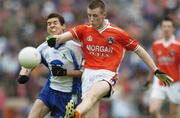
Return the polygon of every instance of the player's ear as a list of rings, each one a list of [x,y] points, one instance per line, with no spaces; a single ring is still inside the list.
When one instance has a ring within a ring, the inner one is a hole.
[[[176,31],[176,28],[174,26],[173,28],[173,33],[177,32]]]
[[[107,16],[107,12],[105,11],[102,13],[105,18]]]
[[[66,25],[64,23],[62,26],[63,31],[67,30],[66,29]]]

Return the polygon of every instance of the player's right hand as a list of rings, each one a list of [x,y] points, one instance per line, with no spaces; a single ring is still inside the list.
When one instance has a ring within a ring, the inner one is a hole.
[[[59,65],[52,65],[52,69],[51,72],[52,70],[52,75],[55,76],[66,76],[67,74],[67,70],[63,68]]]
[[[25,84],[29,79],[30,78],[26,75],[19,75],[18,79],[17,80],[18,83],[21,84]]]
[[[56,38],[54,36],[50,35],[46,37],[46,39],[48,46],[53,47],[55,47],[56,43]]]
[[[156,70],[154,73],[157,78],[158,76],[158,79],[162,82],[164,82],[162,83],[166,86],[170,86],[173,82],[173,79],[165,73],[160,71],[161,70]]]

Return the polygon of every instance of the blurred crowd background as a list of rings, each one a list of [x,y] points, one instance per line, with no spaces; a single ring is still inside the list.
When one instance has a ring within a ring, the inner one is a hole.
[[[20,67],[18,63],[17,56],[18,52],[25,46],[32,46],[36,47],[43,42],[44,42],[47,35],[46,30],[46,16],[52,12],[57,12],[63,15],[69,28],[81,23],[87,22],[86,8],[87,4],[90,0],[0,0],[0,118],[26,118],[29,111],[41,88],[46,80],[48,70],[41,66],[31,73],[31,80],[25,85],[18,85],[16,81]],[[125,30],[138,39],[145,49],[151,54],[151,45],[153,41],[161,37],[159,22],[165,15],[169,15],[174,21],[176,25],[176,36],[180,38],[180,0],[103,0],[107,3],[108,13],[107,18],[112,22]],[[114,96],[110,99],[102,101],[100,109],[101,118],[148,118],[148,110],[149,90],[144,91],[143,86],[147,78],[148,72],[148,67],[136,56],[128,52],[127,53],[119,71],[119,79]],[[167,114],[168,108],[168,104],[165,103],[162,110],[163,114]]]

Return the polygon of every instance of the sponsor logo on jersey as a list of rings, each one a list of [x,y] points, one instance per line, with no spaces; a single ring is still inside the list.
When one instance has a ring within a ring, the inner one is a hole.
[[[170,49],[170,56],[174,56],[175,54],[175,50],[174,49]]]
[[[67,59],[66,55],[64,53],[62,58],[64,59]]]
[[[174,63],[174,58],[169,56],[162,56],[157,59],[160,65],[169,65]]]
[[[57,65],[62,67],[64,64],[61,60],[54,59],[56,60],[53,60],[49,63],[52,65]]]
[[[110,45],[114,43],[114,37],[111,36],[107,38],[108,44],[110,44]]]
[[[87,45],[86,47],[89,52],[90,55],[93,55],[99,57],[110,57],[110,54],[113,53],[113,48],[108,46],[104,46],[94,45]]]
[[[112,53],[113,52],[113,48],[111,47],[106,46],[92,45],[87,45],[87,49],[90,51],[97,52],[103,52]]]
[[[91,35],[87,37],[87,41],[92,41],[93,39]]]

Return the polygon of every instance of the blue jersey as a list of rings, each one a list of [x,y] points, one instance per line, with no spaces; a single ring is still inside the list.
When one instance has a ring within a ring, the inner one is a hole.
[[[41,62],[47,67],[49,68],[49,75],[50,75],[45,85],[41,91],[39,95],[39,99],[41,99],[44,103],[51,111],[54,115],[55,118],[63,118],[64,116],[65,111],[65,107],[67,103],[72,97],[72,95],[80,95],[81,93],[81,79],[79,78],[64,76],[53,76],[51,72],[51,65],[59,65],[63,68],[70,69],[80,69],[83,57],[82,56],[81,46],[73,41],[69,41],[64,44],[58,46],[54,48],[49,47],[46,42],[43,43],[37,48],[40,53],[42,58]]]
[[[72,77],[64,76],[52,76],[51,70],[51,66],[52,64],[56,65],[56,64],[61,66],[62,68],[69,69],[79,69],[81,65],[82,59],[82,54],[80,45],[76,43],[73,41],[68,41],[66,44],[60,45],[54,48],[49,47],[47,44],[47,42],[45,42],[38,47],[37,49],[38,49],[42,57],[42,63],[48,67],[50,72],[49,80],[50,80],[49,86],[54,90],[65,92],[70,92],[72,91],[72,87],[73,79]]]

